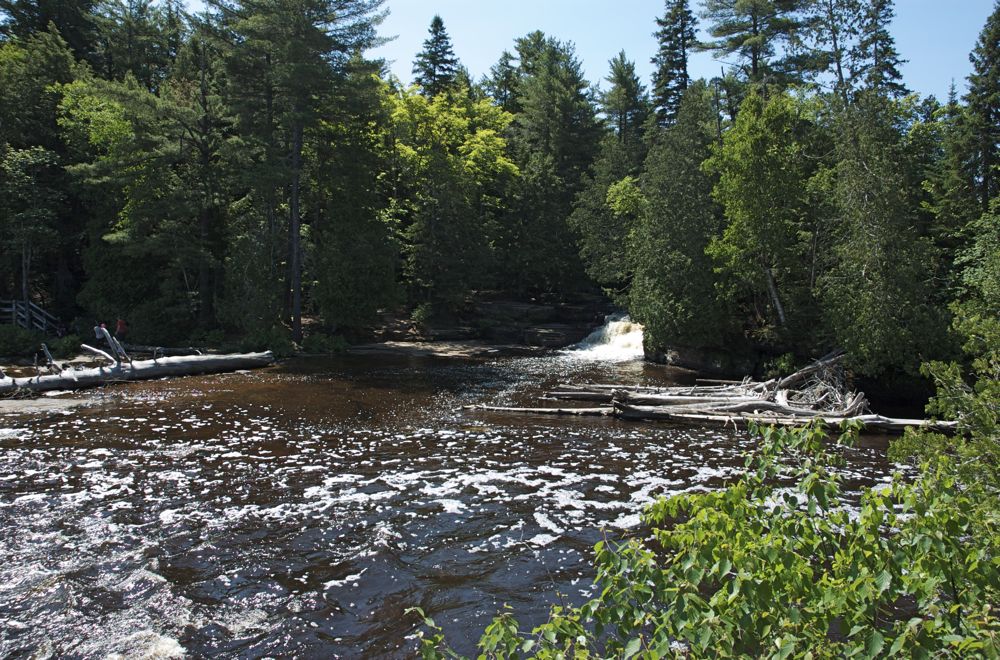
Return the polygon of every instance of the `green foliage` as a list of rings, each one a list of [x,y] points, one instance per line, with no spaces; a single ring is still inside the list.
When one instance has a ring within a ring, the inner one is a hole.
[[[1000,177],[997,173],[997,168],[1000,163],[1000,6],[995,6],[980,34],[979,38],[970,56],[974,71],[969,77],[969,88],[966,98],[969,122],[968,130],[973,139],[967,144],[966,150],[981,210],[987,212],[992,201],[1000,192]]]
[[[310,227],[305,269],[312,275],[311,296],[316,308],[328,327],[349,330],[363,328],[373,323],[379,310],[393,306],[401,296],[398,280],[400,246],[396,225],[389,209],[385,171],[391,167],[391,112],[394,105],[389,89],[376,75],[376,64],[356,57],[347,64],[345,77],[340,83],[343,99],[336,109],[335,120],[324,123],[316,136],[318,143],[329,145],[320,151],[322,166],[310,170],[306,204],[316,210],[316,218]]]
[[[0,325],[0,356],[7,357],[29,357],[40,351],[40,343],[45,340],[40,334],[14,325]]]
[[[288,329],[280,325],[273,326],[254,330],[242,337],[238,342],[237,349],[242,352],[255,352],[269,350],[278,358],[291,357],[295,352],[295,346],[291,339]]]
[[[730,333],[725,306],[719,299],[715,286],[717,279],[706,250],[713,236],[717,236],[722,226],[720,210],[711,197],[713,181],[701,168],[714,139],[715,118],[708,89],[702,82],[695,82],[685,94],[675,124],[660,133],[650,149],[641,183],[645,204],[639,212],[627,241],[627,260],[634,277],[628,296],[628,308],[633,318],[644,324],[646,346],[655,350],[678,345],[701,347],[717,345]]]
[[[702,16],[709,24],[708,31],[714,41],[698,45],[703,49],[711,49],[721,60],[737,58],[739,71],[743,78],[753,83],[785,82],[796,78],[794,70],[786,58],[776,57],[782,46],[794,39],[796,30],[800,27],[798,13],[807,3],[800,0],[705,0]]]
[[[74,357],[80,354],[82,341],[80,337],[76,335],[68,335],[63,337],[48,340],[46,344],[53,356],[58,359],[64,359]]]
[[[303,353],[312,354],[336,354],[345,352],[350,346],[346,339],[340,336],[334,336],[322,333],[311,333],[305,337],[302,346]]]
[[[806,182],[811,171],[804,150],[805,123],[800,116],[800,108],[789,95],[776,94],[767,99],[754,91],[744,101],[735,124],[713,148],[712,156],[703,163],[706,171],[719,177],[712,195],[723,208],[727,223],[721,235],[714,237],[707,249],[723,275],[729,298],[734,301],[746,301],[758,318],[770,316],[770,323],[781,326],[796,319],[791,314],[809,309],[804,305],[786,308],[789,301],[808,296],[808,269],[801,237],[806,230],[803,223],[806,207]],[[769,316],[761,313],[769,302],[771,310]],[[761,318],[759,326],[768,323]]]
[[[392,115],[397,156],[400,165],[399,184],[410,192],[394,209],[402,230],[406,257],[405,270],[418,299],[431,299],[451,305],[457,304],[469,289],[484,282],[489,273],[490,251],[486,230],[495,218],[495,191],[519,172],[507,155],[503,134],[511,120],[510,115],[487,101],[473,101],[467,96],[440,95],[431,99],[412,91],[402,91],[394,101]]]
[[[827,326],[831,328],[837,344],[849,351],[854,369],[875,376],[890,368],[906,369],[915,374],[920,357],[933,354],[947,343],[944,334],[946,323],[939,309],[925,304],[934,297],[932,244],[915,232],[915,212],[921,205],[911,197],[918,189],[907,166],[911,164],[895,121],[906,107],[869,95],[843,115],[838,142],[837,200],[842,221],[833,246],[834,263],[821,282]]]
[[[862,89],[887,97],[898,98],[909,92],[901,82],[902,77],[899,69],[904,62],[899,56],[889,29],[895,16],[892,0],[861,0],[859,27],[859,38],[851,54],[851,76],[861,82]]]
[[[888,486],[864,491],[856,515],[842,504],[841,479],[834,469],[843,461],[821,427],[815,426],[797,430],[755,429],[759,448],[746,458],[746,474],[724,490],[680,495],[655,502],[643,516],[652,529],[652,538],[598,543],[595,550],[599,596],[578,609],[553,608],[549,621],[526,635],[507,614],[496,619],[479,643],[485,657],[769,657],[931,657],[938,654],[994,656],[1000,652],[1000,621],[994,606],[1000,596],[1000,564],[995,560],[1000,546],[996,517],[980,518],[968,497],[945,471],[929,468],[913,484],[898,476]],[[441,637],[433,634],[422,641],[424,658],[448,657]],[[849,429],[840,436],[838,445],[852,445],[857,432]]]
[[[958,421],[960,431],[952,438],[919,431],[909,431],[903,441],[892,446],[892,455],[899,460],[923,461],[949,459],[943,464],[951,467],[964,486],[972,492],[979,507],[995,515],[1000,508],[1000,366],[1000,221],[1000,201],[995,201],[992,213],[986,214],[974,225],[975,239],[964,256],[966,294],[952,307],[955,313],[954,332],[964,341],[963,348],[968,360],[967,369],[957,363],[932,362],[924,365],[922,372],[935,381],[937,393],[928,406],[928,412],[938,417]]]

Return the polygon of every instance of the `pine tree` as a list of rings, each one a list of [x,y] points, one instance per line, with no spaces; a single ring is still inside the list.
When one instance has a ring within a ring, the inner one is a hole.
[[[459,62],[453,51],[451,41],[440,16],[434,15],[429,29],[430,35],[424,43],[424,49],[418,54],[413,66],[414,82],[419,85],[426,96],[433,97],[442,93],[454,85],[459,66]]]
[[[799,57],[803,64],[813,75],[832,72],[835,83],[835,92],[845,106],[849,101],[852,83],[849,67],[849,58],[851,47],[858,34],[858,21],[861,10],[860,0],[817,0],[808,7],[804,25],[813,47]]]
[[[598,149],[601,133],[589,87],[572,46],[536,31],[516,41],[519,62],[516,103],[521,108],[511,127],[511,150],[522,175],[514,184],[505,242],[507,275],[520,291],[531,289],[550,290],[574,286],[582,277],[582,265],[571,241],[566,241],[567,221],[577,194],[585,184],[584,176],[590,168]]]
[[[908,91],[902,83],[902,76],[899,69],[905,61],[900,58],[895,46],[895,41],[889,30],[895,14],[892,0],[864,0],[861,10],[858,41],[851,53],[852,64],[850,73],[862,89],[872,90],[876,93],[896,98],[906,95]]]
[[[483,83],[483,87],[488,95],[504,110],[512,113],[517,111],[516,102],[516,85],[518,77],[517,69],[514,65],[515,57],[508,51],[504,49],[498,62],[492,66]]]
[[[310,153],[305,147],[306,133],[320,126],[333,98],[338,79],[351,54],[378,43],[375,28],[381,19],[381,0],[210,0],[210,4],[218,8],[231,41],[228,53],[230,90],[244,130],[260,148],[258,165],[261,176],[253,184],[259,193],[270,227],[275,227],[275,213],[279,206],[278,191],[287,186],[289,313],[294,341],[301,340],[302,296],[302,175]]]
[[[611,85],[608,91],[601,94],[600,104],[606,119],[620,142],[631,144],[641,141],[643,127],[650,112],[649,101],[645,88],[636,73],[635,64],[627,59],[623,50],[616,57],[609,61],[610,72],[606,79]]]
[[[93,51],[94,30],[91,20],[96,0],[0,0],[0,34],[12,37],[24,38],[37,33],[47,31],[50,23],[54,24],[62,37],[67,43],[78,58],[87,58]]]
[[[657,123],[661,126],[667,126],[675,120],[682,97],[690,82],[688,71],[688,57],[696,39],[696,20],[688,5],[688,0],[666,0],[664,17],[655,19],[659,28],[654,34],[658,42],[658,53],[651,59],[655,69],[653,80],[653,100],[656,111]]]
[[[702,17],[710,22],[709,32],[715,41],[699,45],[699,49],[710,49],[719,57],[738,57],[736,65],[745,79],[752,83],[783,83],[801,77],[801,72],[790,70],[782,49],[793,37],[801,25],[797,15],[804,4],[804,0],[706,0]]]
[[[1000,191],[1000,178],[997,174],[997,167],[1000,163],[1000,87],[1000,3],[996,3],[993,13],[988,19],[970,56],[974,71],[969,77],[969,89],[965,99],[968,106],[971,134],[973,142],[971,159],[974,163],[974,175],[980,205],[984,213],[989,210],[991,202]]]

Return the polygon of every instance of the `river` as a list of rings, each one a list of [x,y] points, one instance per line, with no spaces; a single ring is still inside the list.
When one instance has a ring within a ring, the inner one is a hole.
[[[472,653],[481,630],[507,604],[526,628],[543,621],[552,603],[580,603],[592,595],[591,548],[599,539],[639,532],[640,507],[659,495],[718,487],[737,474],[749,445],[745,434],[727,430],[626,423],[614,420],[517,417],[463,410],[466,404],[528,405],[558,381],[669,384],[670,373],[637,359],[636,329],[615,325],[575,350],[538,357],[420,358],[394,354],[298,359],[256,372],[118,385],[98,390],[83,408],[0,417],[0,657],[306,657],[410,657],[419,623],[404,610],[420,605],[442,625],[458,651]],[[886,480],[891,470],[881,442],[848,452],[847,483],[852,489]]]

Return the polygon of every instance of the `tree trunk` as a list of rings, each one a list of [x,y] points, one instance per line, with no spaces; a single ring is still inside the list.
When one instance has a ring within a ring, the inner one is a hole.
[[[765,273],[769,294],[779,319],[779,324],[782,326],[786,325],[786,317],[785,312],[778,296],[778,293],[772,270],[771,268],[766,268]]]
[[[30,243],[26,243],[22,246],[21,265],[21,288],[22,300],[26,302],[30,301],[30,273],[32,256]]]
[[[303,127],[301,121],[297,120],[293,126],[291,164],[292,162],[292,177],[290,201],[290,243],[290,283],[292,300],[291,317],[293,341],[298,342],[302,341],[301,316],[301,274],[300,225],[300,197],[301,157],[303,137]]]

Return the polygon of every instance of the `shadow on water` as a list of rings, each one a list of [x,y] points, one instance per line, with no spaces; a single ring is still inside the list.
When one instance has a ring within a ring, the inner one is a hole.
[[[483,627],[507,603],[526,627],[543,621],[552,602],[581,603],[592,594],[591,549],[596,540],[637,530],[641,506],[659,495],[721,486],[738,472],[748,443],[744,435],[723,430],[628,424],[614,420],[513,417],[462,410],[467,403],[526,405],[559,381],[667,384],[671,375],[633,359],[595,362],[557,354],[539,358],[443,359],[383,355],[293,360],[266,371],[123,385],[99,391],[93,405],[53,414],[5,417],[0,439],[0,657],[187,656],[405,657],[412,654],[417,621],[403,611],[420,605],[439,622],[459,650],[470,654]],[[881,445],[853,450],[847,473],[855,488],[884,480],[889,471]]]

